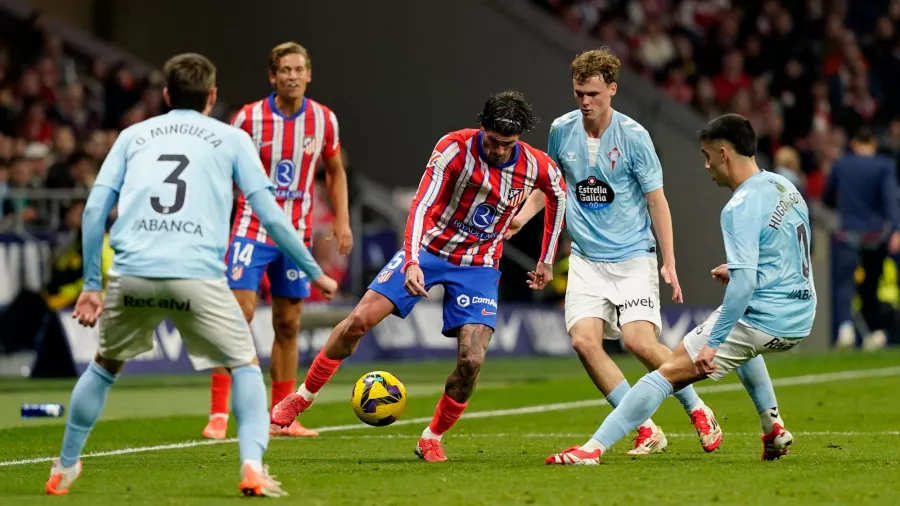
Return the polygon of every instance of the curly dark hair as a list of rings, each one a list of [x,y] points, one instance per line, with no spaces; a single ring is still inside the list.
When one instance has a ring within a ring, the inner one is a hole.
[[[483,128],[504,136],[519,136],[524,132],[532,130],[541,120],[532,113],[532,105],[526,100],[521,92],[509,90],[491,96],[486,102],[482,111],[477,118]]]

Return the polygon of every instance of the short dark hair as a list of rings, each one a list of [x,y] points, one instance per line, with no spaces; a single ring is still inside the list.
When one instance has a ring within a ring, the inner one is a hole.
[[[853,140],[864,143],[868,144],[874,142],[876,137],[873,130],[870,126],[866,125],[860,125],[856,130],[853,135]]]
[[[738,114],[730,113],[718,117],[710,121],[705,128],[699,131],[697,135],[701,142],[722,141],[728,142],[739,155],[750,157],[754,156],[757,149],[757,137],[749,120]]]
[[[521,92],[509,90],[491,96],[486,102],[482,111],[477,118],[483,128],[504,136],[520,136],[523,132],[532,130],[541,119],[532,114],[532,105],[526,100]]]
[[[174,56],[167,61],[164,66],[165,81],[172,109],[190,109],[201,112],[206,108],[210,92],[215,85],[216,73],[216,68],[208,58],[196,53],[185,53]]]

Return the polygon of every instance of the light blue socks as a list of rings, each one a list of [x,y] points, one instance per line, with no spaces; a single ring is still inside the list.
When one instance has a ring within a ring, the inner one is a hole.
[[[673,387],[657,370],[646,375],[632,388],[623,397],[616,408],[603,422],[589,443],[583,446],[586,450],[599,445],[601,451],[605,451],[626,435],[637,428],[654,413],[667,397],[673,393]]]
[[[237,421],[240,457],[242,462],[249,460],[257,462],[261,462],[269,441],[269,413],[267,409],[267,397],[265,384],[260,366],[249,365],[233,369],[231,374],[232,378],[232,409]]]
[[[88,437],[104,408],[109,390],[117,378],[94,361],[91,361],[88,367],[78,380],[71,395],[69,412],[60,457],[61,464],[66,467],[70,467],[76,464],[80,457]]]
[[[763,357],[759,355],[737,368],[736,373],[753,401],[760,418],[763,432],[767,434],[771,432],[774,424],[785,425],[780,416],[772,382],[769,376]]]

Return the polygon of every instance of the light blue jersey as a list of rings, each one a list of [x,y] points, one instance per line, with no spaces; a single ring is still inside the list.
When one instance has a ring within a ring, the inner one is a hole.
[[[640,256],[655,256],[655,240],[650,229],[651,223],[645,194],[663,187],[662,169],[649,134],[642,126],[627,116],[615,111],[609,126],[597,140],[589,139],[583,127],[581,111],[576,110],[556,119],[551,125],[547,152],[563,172],[568,189],[567,210],[568,231],[572,241],[572,251],[592,261],[621,262]]]
[[[777,337],[800,338],[808,336],[812,327],[816,309],[816,296],[810,258],[810,228],[808,207],[800,193],[788,179],[775,173],[762,171],[744,182],[735,192],[721,213],[721,224],[729,270],[746,269],[756,270],[756,286],[751,295],[749,305],[741,319],[749,325]]]
[[[110,245],[115,252],[113,268],[118,274],[151,278],[222,278],[225,270],[224,259],[229,237],[229,222],[233,201],[233,182],[247,195],[262,190],[270,191],[273,187],[266,175],[251,139],[245,132],[195,111],[176,110],[131,126],[121,133],[101,167],[95,185],[112,189],[118,194],[118,217],[110,231]]]

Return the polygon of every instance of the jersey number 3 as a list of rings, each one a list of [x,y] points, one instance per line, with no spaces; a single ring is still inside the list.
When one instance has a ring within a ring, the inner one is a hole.
[[[169,154],[164,154],[159,156],[158,161],[163,162],[175,162],[179,165],[165,178],[164,182],[170,184],[174,184],[176,190],[173,204],[163,205],[160,200],[160,198],[155,196],[150,199],[151,206],[155,212],[165,215],[173,214],[181,210],[185,203],[187,184],[180,176],[187,167],[189,163],[188,159],[185,155],[179,154],[175,155]]]
[[[796,228],[801,258],[801,273],[804,278],[808,280],[810,273],[810,247],[808,231],[804,223],[800,223]]]

